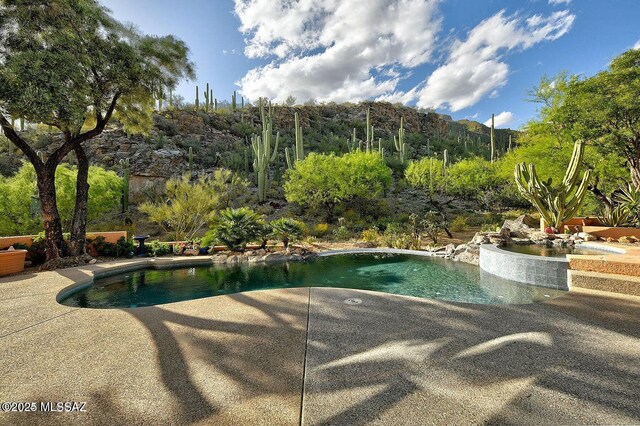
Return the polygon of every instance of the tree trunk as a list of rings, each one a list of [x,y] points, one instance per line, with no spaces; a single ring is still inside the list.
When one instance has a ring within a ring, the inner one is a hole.
[[[36,167],[36,172],[38,177],[37,182],[40,197],[42,217],[45,231],[45,245],[47,262],[57,259],[65,255],[66,249],[62,231],[62,224],[57,207],[55,183],[55,168],[51,170],[45,167],[40,168]]]
[[[89,188],[88,179],[89,161],[83,148],[78,145],[74,149],[78,164],[78,171],[76,185],[76,195],[74,213],[72,222],[69,248],[71,256],[79,256],[86,253],[86,229],[88,202],[88,196]]]

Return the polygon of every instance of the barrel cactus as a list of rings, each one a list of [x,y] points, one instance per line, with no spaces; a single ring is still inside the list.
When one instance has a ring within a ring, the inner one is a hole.
[[[590,177],[590,170],[586,170],[579,185],[578,184],[580,167],[584,153],[584,145],[583,141],[577,141],[574,146],[572,157],[561,184],[554,187],[550,177],[545,183],[538,178],[534,164],[519,163],[515,168],[515,181],[520,192],[528,201],[532,203],[546,222],[558,229],[562,228],[564,222],[573,217],[582,204]]]

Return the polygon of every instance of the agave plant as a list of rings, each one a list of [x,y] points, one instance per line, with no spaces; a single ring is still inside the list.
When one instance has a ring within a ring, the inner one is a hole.
[[[628,216],[627,220],[636,226],[640,226],[640,188],[634,187],[631,183],[627,183],[625,187],[623,187],[614,193],[612,198],[614,202],[627,212]]]

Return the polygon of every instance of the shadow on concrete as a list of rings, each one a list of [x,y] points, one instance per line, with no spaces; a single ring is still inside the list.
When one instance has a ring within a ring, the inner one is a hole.
[[[318,289],[313,288],[311,298],[309,341],[303,419],[310,424],[335,424],[402,423],[416,421],[439,424],[462,423],[636,423],[640,421],[640,341],[633,335],[623,335],[610,324],[609,328],[557,312],[544,305],[464,305],[445,302],[402,298],[368,292]],[[361,305],[347,306],[343,300],[356,296],[364,300]],[[628,312],[631,317],[637,316],[640,310],[636,307]]]

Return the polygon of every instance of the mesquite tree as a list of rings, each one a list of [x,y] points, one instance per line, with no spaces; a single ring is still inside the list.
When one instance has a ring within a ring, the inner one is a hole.
[[[106,9],[94,0],[4,0],[0,6],[0,124],[7,138],[20,149],[35,169],[44,225],[47,257],[49,262],[69,253],[77,256],[84,251],[88,189],[87,179],[89,162],[83,144],[101,134],[114,114],[130,129],[142,130],[149,125],[154,96],[161,88],[173,88],[182,77],[193,78],[193,67],[188,58],[188,49],[184,43],[172,36],[158,37],[144,36],[114,20]],[[71,232],[70,248],[65,245],[55,194],[55,170],[70,152],[74,152],[78,165],[75,212]],[[11,118],[22,117],[30,122],[47,124],[58,132],[47,149],[48,155],[42,160],[26,137],[13,127]]]

